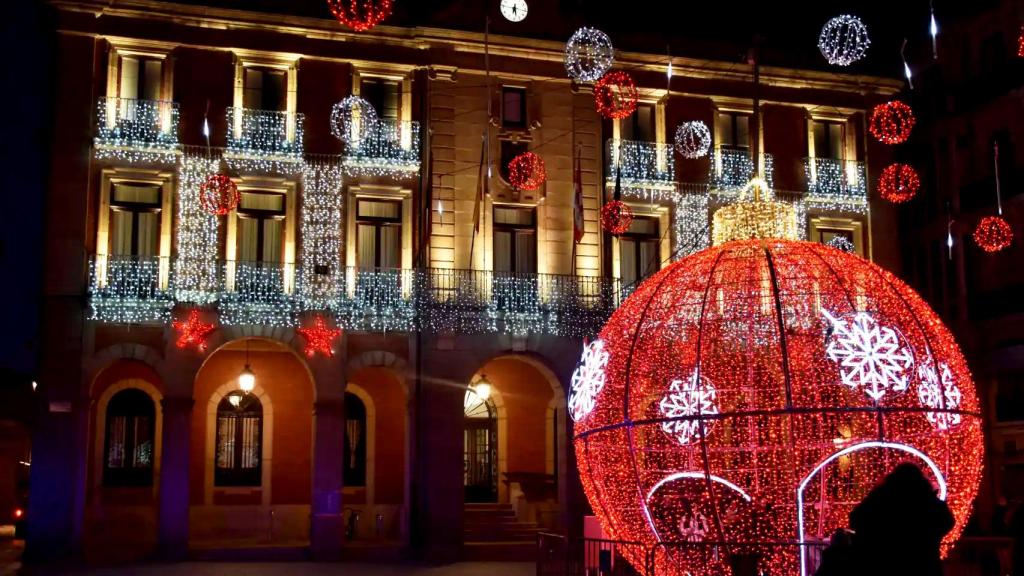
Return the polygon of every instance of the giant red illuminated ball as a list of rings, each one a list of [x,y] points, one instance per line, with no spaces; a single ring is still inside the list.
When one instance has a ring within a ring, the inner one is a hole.
[[[744,555],[768,574],[812,575],[822,547],[834,530],[847,525],[849,511],[889,471],[902,461],[917,463],[952,509],[957,523],[944,542],[946,550],[960,535],[978,490],[982,472],[983,438],[977,393],[966,362],[950,332],[925,302],[901,280],[865,259],[821,244],[780,240],[748,240],[725,243],[682,259],[649,278],[623,303],[588,347],[572,379],[568,409],[575,422],[575,449],[585,492],[608,538],[643,543],[622,550],[641,571],[646,559],[642,550],[653,549],[654,574],[729,574],[730,556]]]

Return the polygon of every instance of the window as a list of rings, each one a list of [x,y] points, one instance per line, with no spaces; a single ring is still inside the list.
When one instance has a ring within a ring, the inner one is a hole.
[[[360,398],[351,393],[345,393],[345,400],[346,424],[344,442],[344,457],[343,486],[362,487],[366,485],[367,437],[367,417],[365,405]]]
[[[118,96],[123,99],[161,100],[162,59],[133,56],[122,56],[119,63],[118,78]]]
[[[643,142],[656,142],[656,121],[655,104],[638,104],[635,113],[624,119],[620,120],[620,139]]]
[[[363,78],[360,84],[360,97],[369,102],[377,113],[377,118],[396,120],[399,115],[399,100],[400,90],[398,81],[376,78]]]
[[[816,158],[823,158],[841,160],[844,158],[844,127],[842,123],[825,121],[812,121],[812,127],[814,142],[814,154]]]
[[[717,117],[717,133],[719,140],[718,144],[723,148],[730,149],[748,149],[750,146],[750,135],[749,130],[750,116],[744,113],[724,112],[720,112]]]
[[[494,207],[493,249],[494,253],[494,271],[530,274],[536,273],[537,264],[536,221],[535,208]]]
[[[244,262],[277,263],[282,262],[284,249],[283,236],[285,213],[285,195],[280,193],[260,192],[241,192],[241,200],[237,211],[238,219],[237,244],[237,261]]]
[[[512,159],[519,155],[528,151],[528,143],[524,142],[516,142],[509,140],[500,140],[500,160],[499,173],[505,182],[508,182],[508,166]]]
[[[120,391],[113,396],[108,404],[106,413],[103,482],[105,486],[148,486],[152,484],[153,469],[155,406],[150,396],[141,390],[131,388]]]
[[[116,183],[112,186],[110,208],[110,254],[115,256],[136,257],[152,257],[157,255],[159,250],[159,241],[161,190],[157,185],[122,183]]]
[[[526,88],[510,87],[502,87],[502,125],[504,128],[519,129],[525,129],[527,125],[526,96]]]
[[[385,200],[357,199],[357,235],[356,240],[357,266],[361,268],[401,268],[401,202],[397,200]]]
[[[262,435],[263,414],[260,400],[253,394],[244,394],[240,392],[233,392],[221,400],[217,409],[215,465],[215,486],[257,486],[261,485]]]
[[[658,224],[658,219],[654,217],[635,217],[626,233],[622,234],[619,239],[621,282],[622,286],[631,286],[660,268],[660,258]]]
[[[252,67],[245,67],[244,72],[243,107],[247,109],[261,110],[282,111],[286,110],[286,78],[287,72],[282,70]]]

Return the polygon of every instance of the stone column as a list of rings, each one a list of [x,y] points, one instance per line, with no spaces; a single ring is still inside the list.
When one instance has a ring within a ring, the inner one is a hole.
[[[160,556],[167,560],[185,560],[188,554],[190,497],[189,492],[189,467],[192,414],[194,399],[189,396],[166,396],[161,402],[163,422],[162,429],[162,450],[160,474],[158,538]]]
[[[343,354],[332,358],[317,357],[309,361],[318,397],[313,407],[313,423],[314,433],[310,543],[310,551],[314,560],[324,561],[335,560],[341,557],[344,532],[343,505],[341,494],[343,483],[343,454],[345,422],[344,399],[345,377]]]

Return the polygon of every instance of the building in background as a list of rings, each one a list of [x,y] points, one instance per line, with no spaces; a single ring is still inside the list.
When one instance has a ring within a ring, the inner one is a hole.
[[[332,20],[149,1],[55,1],[57,78],[44,293],[41,387],[44,409],[35,433],[28,553],[38,559],[76,552],[94,558],[215,556],[267,547],[325,558],[399,554],[409,549],[437,559],[529,557],[539,527],[580,533],[586,506],[575,470],[566,392],[585,337],[594,334],[631,286],[666,263],[708,245],[710,211],[734,196],[757,172],[798,209],[806,238],[824,243],[843,236],[855,251],[895,271],[900,267],[894,212],[876,202],[872,183],[892,153],[865,136],[866,112],[901,89],[901,81],[767,66],[761,70],[761,116],[754,116],[753,73],[747,64],[675,57],[669,86],[666,55],[621,51],[616,62],[639,83],[639,110],[626,121],[606,121],[596,115],[592,88],[566,79],[561,42],[481,32],[380,26],[366,34],[349,33]],[[710,157],[686,161],[671,149],[675,127],[686,120],[702,120],[713,132]],[[547,166],[547,182],[532,192],[508,184],[507,161],[524,150],[540,154]],[[214,217],[200,203],[201,185],[216,173],[229,177],[239,191],[238,209]],[[620,238],[601,231],[598,211],[617,183],[637,217]],[[355,113],[344,145],[331,132],[332,106],[354,94],[373,104],[374,115]],[[573,188],[578,172],[583,192],[583,237],[574,247]],[[239,390],[243,373],[255,380],[250,393]]]
[[[902,219],[902,230],[915,232],[904,241],[906,276],[956,332],[986,401],[989,430],[989,476],[978,505],[980,524],[988,528],[993,505],[1000,498],[1024,503],[1024,308],[1019,297],[1024,286],[1024,272],[1020,265],[1024,256],[1024,118],[1024,59],[1018,55],[1024,15],[1018,2],[1002,0],[976,5],[953,6],[938,35],[938,60],[922,59],[918,89],[910,96],[920,119],[913,139],[915,162],[921,169],[925,194],[909,205]],[[994,146],[998,145],[1003,217],[1011,224],[1015,236],[1012,246],[995,253],[984,252],[971,237],[981,218],[997,214]]]

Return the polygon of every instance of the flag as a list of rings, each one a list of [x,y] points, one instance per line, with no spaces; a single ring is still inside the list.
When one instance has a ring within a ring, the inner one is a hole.
[[[478,182],[473,218],[474,220],[474,235],[478,233],[481,225],[481,212],[482,210],[486,184],[487,174],[485,166],[485,143],[482,142]]]
[[[574,243],[578,243],[583,239],[585,231],[584,224],[584,217],[583,196],[581,170],[580,153],[578,149],[575,159],[574,176],[573,220]]]
[[[434,157],[432,153],[429,160],[426,180],[425,203],[426,207],[425,214],[425,219],[423,223],[423,227],[421,244],[422,250],[421,263],[425,263],[429,262],[429,246],[432,234],[432,230],[434,186]]]

